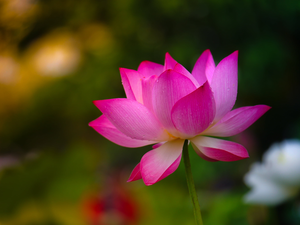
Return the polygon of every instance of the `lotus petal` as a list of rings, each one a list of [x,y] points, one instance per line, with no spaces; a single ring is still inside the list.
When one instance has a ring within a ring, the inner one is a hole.
[[[140,163],[137,164],[137,165],[133,170],[128,180],[126,181],[129,182],[130,182],[142,179],[141,173],[140,170]]]
[[[156,142],[145,140],[141,140],[133,139],[127,136],[120,131],[103,115],[101,116],[95,120],[89,123],[89,125],[93,128],[100,134],[109,140],[121,146],[132,148],[140,147],[148,145],[155,143]]]
[[[198,83],[201,87],[208,79],[208,81],[210,84],[211,82],[215,68],[215,64],[211,53],[210,50],[205,50],[201,55],[196,62],[194,67],[192,71],[192,74],[198,82]]]
[[[159,147],[146,153],[142,158],[140,164],[140,168],[142,177],[145,184],[149,186],[157,182],[166,177],[172,173],[178,168],[181,158],[181,156],[184,140],[180,139],[178,139],[171,141],[167,142]]]
[[[217,123],[213,126],[202,133],[204,135],[216,136],[221,137],[226,137],[235,135],[245,130],[270,109],[270,107],[265,105],[258,105],[256,106],[242,107],[229,112]]]
[[[213,138],[201,136],[197,136],[189,140],[198,148],[196,149],[195,150],[197,154],[198,149],[203,154],[209,158],[220,161],[234,161],[246,158],[250,157],[249,156],[247,150],[241,145],[236,143],[224,140]]]
[[[182,139],[185,135],[185,138],[193,137],[205,130],[209,126],[213,120],[215,115],[215,103],[213,94],[207,81],[205,84],[194,91],[177,101],[174,106],[171,113],[173,123],[177,129],[179,131],[183,134]]]
[[[223,59],[217,66],[214,71],[214,73],[210,84],[213,92],[216,104],[216,114],[215,121],[220,120],[224,115],[230,111],[235,103],[237,94],[237,82],[238,78],[237,76],[238,72],[237,67],[237,63],[238,51],[235,52]]]
[[[152,96],[153,109],[158,119],[169,132],[177,132],[171,119],[171,110],[175,103],[180,99],[190,93],[196,89],[195,85],[185,76],[176,72],[171,70],[167,70],[159,76],[155,83],[153,87]]]
[[[143,104],[142,91],[141,76],[139,72],[134,70],[122,68],[120,68],[120,72],[123,86],[127,97],[128,99],[132,99],[137,101]]]
[[[133,100],[127,99],[118,99],[114,99],[102,100],[94,101],[94,103],[99,109],[116,128],[127,136],[128,136],[134,139],[153,141],[157,142],[169,140],[170,137],[161,124],[151,112],[143,105]]]
[[[139,64],[138,71],[142,76],[142,78],[147,78],[154,75],[158,76],[164,71],[164,67],[163,65],[148,61],[143,61],[140,65]]]

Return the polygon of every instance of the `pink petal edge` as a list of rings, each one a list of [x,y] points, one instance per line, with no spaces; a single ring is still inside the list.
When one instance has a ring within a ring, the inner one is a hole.
[[[174,68],[177,63],[177,61],[173,59],[169,53],[167,52],[165,55],[164,71],[168,70],[169,69],[174,69]]]
[[[210,158],[202,153],[193,143],[192,141],[191,144],[193,148],[197,154],[199,156],[203,159],[210,162],[215,162],[220,160],[217,160]]]
[[[158,77],[159,76],[154,75],[153,76],[145,78],[142,79],[142,86],[143,104],[152,112],[153,112],[152,99],[152,92],[154,84]]]
[[[211,83],[210,83],[212,91],[213,91],[216,104],[216,116],[215,121],[219,120],[227,113],[231,110],[235,103],[237,94],[238,69],[237,66],[238,55],[238,51],[235,52],[228,56],[223,59],[217,66],[214,71]]]
[[[147,78],[154,75],[158,76],[164,71],[164,67],[163,65],[148,61],[143,61],[139,66],[137,71],[142,75],[142,78]]]
[[[178,168],[181,158],[182,149],[184,141],[185,140],[179,139],[167,142],[159,147],[146,153],[142,158],[140,164],[140,168],[142,176],[144,183],[148,186],[153,184],[161,180],[174,172]]]
[[[188,70],[187,71],[185,67],[178,63],[174,66],[173,70],[185,76],[190,79],[197,88],[200,86],[198,82],[191,73]]]
[[[120,72],[122,80],[122,82],[126,95],[128,99],[132,99],[137,101],[143,104],[142,91],[141,76],[139,72],[134,70],[124,68],[120,68]],[[132,95],[133,93],[134,97],[133,99]]]
[[[209,83],[210,83],[212,79],[215,68],[215,64],[211,53],[209,49],[206,49],[201,55],[196,62],[194,67],[192,71],[192,74],[198,82],[198,83],[201,87],[208,79]]]
[[[130,175],[129,180],[128,178],[127,182],[130,182],[142,179],[142,177],[140,171],[140,163],[138,163],[136,167],[135,167]]]
[[[95,120],[91,121],[89,124],[92,128],[104,137],[116,144],[122,146],[130,148],[135,148],[144,146],[149,145],[154,143],[156,143],[152,141],[142,140],[133,139],[127,136],[120,131],[103,115],[100,116],[100,117]]]
[[[225,140],[207,137],[202,136],[198,136],[191,139],[189,140],[198,148],[194,150],[197,152],[198,149],[202,153],[209,158],[220,161],[228,161],[226,162],[239,160],[250,157],[249,156],[247,150],[241,145],[234,142],[227,141]]]
[[[270,107],[266,105],[258,105],[254,106],[242,107],[229,112],[217,123],[213,126],[202,133],[204,135],[216,136],[221,137],[226,137],[235,135],[243,131],[249,127],[264,114],[268,111],[271,107]]]
[[[166,142],[160,142],[152,146],[153,149],[157,148],[164,144]]]
[[[172,133],[177,131],[172,121],[171,116],[171,112],[172,108],[177,101],[183,97],[187,95],[196,89],[196,88],[192,81],[185,76],[172,70],[167,70],[159,76],[155,83],[153,87],[152,96],[152,100],[153,110],[159,120],[168,131]]]
[[[183,134],[182,138],[188,138],[193,137],[199,134],[203,131],[210,125],[214,118],[216,109],[213,94],[209,86],[208,82],[204,82],[206,83],[191,93],[185,96],[176,102],[171,112],[172,120],[177,130]]]
[[[94,103],[98,108],[117,129],[127,136],[133,139],[153,141],[158,142],[162,141],[166,141],[170,139],[170,137],[164,128],[152,113],[143,105],[133,100],[127,99],[111,99],[94,101]]]
[[[131,85],[124,68],[119,68],[120,73],[123,87],[127,98],[129,99],[136,100],[135,96],[131,87]]]

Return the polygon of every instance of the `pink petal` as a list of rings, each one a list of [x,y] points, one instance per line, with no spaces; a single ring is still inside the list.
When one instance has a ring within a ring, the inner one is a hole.
[[[184,75],[190,79],[194,84],[197,87],[199,87],[198,81],[193,77],[195,76],[191,76],[193,75],[180,64],[178,63],[174,66],[173,70]]]
[[[164,71],[164,67],[163,65],[148,61],[144,61],[139,65],[138,70],[138,71],[142,76],[143,77],[147,78],[154,75],[158,76]]]
[[[141,173],[140,170],[140,163],[137,164],[137,165],[133,170],[128,180],[126,181],[129,182],[130,182],[142,179]]]
[[[211,82],[215,68],[215,64],[211,53],[210,50],[205,50],[201,55],[196,62],[194,67],[192,71],[192,74],[198,82],[201,87],[206,81],[207,80],[208,80],[210,84]]]
[[[172,58],[168,52],[167,52],[165,56],[165,58],[164,71],[170,69],[174,69],[174,68],[177,63],[177,61],[176,61]]]
[[[127,97],[128,99],[132,99],[137,101],[141,103],[143,103],[142,92],[141,77],[140,73],[134,70],[124,68],[120,68],[120,72],[123,86]]]
[[[224,140],[207,137],[202,136],[198,136],[191,139],[189,140],[197,147],[195,150],[197,154],[198,152],[196,151],[202,151],[200,152],[209,158],[216,160],[223,161],[234,161],[246,158],[250,157],[249,156],[247,150],[241,145],[236,143]]]
[[[123,68],[119,68],[122,82],[123,87],[127,98],[129,99],[136,100],[136,99],[133,92],[132,88],[126,73]]]
[[[103,136],[109,140],[117,144],[125,147],[134,148],[144,146],[155,143],[155,142],[152,141],[142,140],[133,139],[127,136],[121,132],[103,115],[101,116],[95,120],[89,123],[89,127],[90,126]]]
[[[177,140],[170,141],[157,148],[146,153],[142,158],[140,164],[140,168],[143,180],[146,185],[151,185],[161,180],[166,177],[172,173],[178,168],[181,158],[182,149],[184,140],[180,139],[175,139]]]
[[[164,144],[166,142],[160,142],[152,146],[153,149],[157,148]]]
[[[264,105],[255,105],[257,106],[242,107],[229,112],[216,124],[202,133],[204,135],[217,136],[222,137],[226,137],[238,134],[246,129],[251,125],[265,113],[271,108],[271,107]]]
[[[166,53],[165,59],[165,63],[164,68],[166,70],[171,69],[187,77],[193,82],[196,87],[199,87],[199,85],[197,81],[188,70],[184,69],[186,68],[184,67],[172,58],[169,53]]]
[[[151,112],[143,105],[133,100],[127,99],[110,99],[106,100],[102,100],[94,101],[94,103],[99,109],[116,128],[123,133],[128,136],[134,139],[153,141],[159,142],[162,141],[166,141],[170,139],[170,137],[167,133],[164,128],[161,124]]]
[[[191,142],[191,144],[195,151],[198,155],[199,156],[203,159],[210,162],[215,162],[220,160],[217,160],[210,158],[205,155]]]
[[[223,59],[217,66],[214,72],[211,84],[212,91],[213,91],[216,104],[216,111],[217,109],[215,121],[217,121],[223,117],[226,113],[230,111],[235,103],[237,94],[237,75],[238,71],[237,68],[237,63],[238,51],[235,52]]]
[[[203,131],[210,125],[214,118],[215,114],[215,103],[214,99],[213,94],[207,81],[204,85],[177,101],[173,108],[171,112],[172,120],[177,130],[185,135],[180,138],[187,138],[192,137],[199,134]]]
[[[196,89],[195,85],[185,76],[176,72],[171,70],[167,70],[159,76],[155,83],[153,87],[152,96],[153,109],[157,117],[166,129],[170,132],[176,131],[173,123],[171,119],[171,110],[175,103],[180,99],[190,93]]]
[[[153,112],[152,99],[152,94],[153,86],[158,77],[159,76],[154,75],[153,76],[145,78],[142,79],[142,86],[143,104],[152,112]]]

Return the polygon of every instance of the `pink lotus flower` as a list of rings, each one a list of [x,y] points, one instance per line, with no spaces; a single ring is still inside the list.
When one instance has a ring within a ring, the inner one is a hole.
[[[271,108],[265,105],[242,107],[231,111],[237,97],[237,51],[226,57],[216,67],[210,51],[206,50],[198,59],[191,73],[178,63],[167,53],[165,59],[166,64],[162,65],[147,61],[143,61],[136,70],[120,68],[121,77],[127,98],[123,98],[93,101],[103,115],[88,124],[106,138],[119,145],[131,148],[154,144],[153,149],[145,154],[138,165],[134,169],[128,181],[142,179],[146,185],[151,185],[166,177],[175,171],[180,163],[184,141],[188,139],[199,156],[208,161],[234,161],[249,157],[246,149],[239,144],[221,139],[217,139],[209,136],[228,137],[239,133],[246,129],[267,111]]]

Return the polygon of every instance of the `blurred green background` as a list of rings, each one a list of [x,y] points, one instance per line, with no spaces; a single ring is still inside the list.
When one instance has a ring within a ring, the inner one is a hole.
[[[139,149],[127,149],[109,142],[87,125],[101,114],[91,101],[101,99],[125,97],[118,68],[122,67],[136,69],[141,61],[148,60],[163,64],[165,52],[169,52],[177,61],[191,71],[196,60],[205,49],[210,49],[217,63],[235,50],[239,50],[239,86],[236,107],[260,104],[267,104],[273,108],[245,132],[230,138],[248,148],[250,159],[227,163],[223,162],[211,163],[200,158],[190,149],[193,173],[198,191],[205,225],[295,225],[300,223],[299,198],[275,207],[245,205],[241,199],[249,189],[243,184],[243,177],[252,162],[261,159],[261,155],[272,143],[288,138],[300,138],[300,75],[299,63],[300,57],[300,2],[293,0],[164,0],[143,1],[135,0],[0,0],[0,225],[148,225],[157,224],[190,225],[194,224],[192,205],[188,194],[183,165],[176,172],[153,186],[147,187],[140,181],[126,183],[131,171],[150,146]]]

